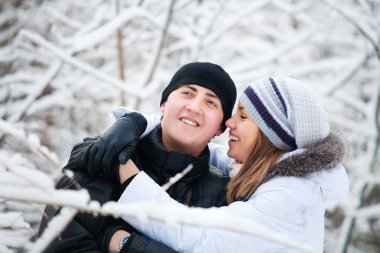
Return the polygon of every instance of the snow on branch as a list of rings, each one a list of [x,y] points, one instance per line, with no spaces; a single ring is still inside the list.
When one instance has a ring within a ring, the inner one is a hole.
[[[48,224],[46,228],[41,236],[29,250],[30,253],[34,253],[43,252],[49,245],[66,227],[71,221],[77,213],[78,211],[75,209],[65,207],[61,209],[60,213],[51,220]]]
[[[59,12],[51,7],[45,6],[43,6],[42,9],[46,11],[45,12],[55,18],[55,19],[60,21],[65,24],[74,28],[78,28],[79,29],[83,24],[75,20],[71,19],[65,15]]]
[[[31,106],[33,102],[37,100],[38,98],[53,79],[54,79],[61,69],[62,65],[62,61],[58,61],[52,64],[52,65],[44,76],[39,80],[37,80],[32,93],[29,93],[27,97],[23,102],[20,109],[12,114],[9,119],[11,122],[15,122],[20,120],[21,119],[26,115],[27,111]]]
[[[306,252],[313,252],[309,246],[292,240],[282,235],[247,220],[234,217],[216,208],[192,208],[188,207],[176,210],[170,205],[164,205],[154,202],[144,202],[133,204],[122,205],[111,201],[106,203],[102,206],[96,201],[91,201],[87,190],[83,189],[78,191],[72,190],[55,189],[51,187],[44,189],[36,186],[35,180],[31,180],[30,186],[7,184],[0,184],[0,198],[8,199],[16,201],[36,203],[42,203],[58,207],[63,207],[59,215],[52,219],[42,236],[34,245],[31,241],[27,246],[33,252],[42,252],[63,230],[76,214],[78,212],[84,212],[91,213],[95,215],[110,215],[114,217],[128,216],[140,219],[150,219],[164,222],[170,224],[183,224],[215,228],[226,229],[233,232],[247,234],[276,242]],[[192,166],[188,166],[185,170],[174,177],[169,183],[172,184],[190,170]],[[31,171],[26,174],[30,177],[39,178],[34,175],[35,171]],[[16,219],[18,226],[25,225],[20,221]],[[0,171],[1,176],[11,172]],[[19,216],[13,214],[8,214],[15,219]],[[11,173],[16,173],[14,169]],[[21,173],[25,173],[24,169]]]
[[[54,183],[50,177],[44,173],[38,170],[33,170],[21,165],[17,165],[15,161],[10,161],[6,168],[10,171],[3,172],[5,175],[1,175],[10,181],[7,181],[1,178],[3,185],[10,185],[14,186],[20,184],[28,187],[30,186],[38,188],[42,191],[50,191],[54,189]],[[15,159],[21,160],[21,155],[17,154],[10,158],[10,160],[17,160]],[[9,177],[14,176],[13,180]],[[9,174],[11,175],[7,176]]]
[[[30,225],[24,221],[22,214],[23,213],[17,212],[8,212],[6,213],[0,213],[0,228],[4,228],[17,229],[22,228],[26,229],[30,229]]]
[[[285,2],[286,1],[280,0],[275,0],[271,1],[271,4],[275,6],[279,9],[284,11],[290,14],[293,14],[301,12],[308,8],[309,8],[312,3],[312,1],[302,1],[298,3],[293,3],[290,5]]]
[[[193,165],[191,164],[185,168],[182,172],[178,173],[173,177],[171,177],[167,183],[162,186],[162,188],[165,192],[166,191],[179,180],[189,172],[193,167]]]
[[[231,19],[228,23],[228,24],[221,26],[217,26],[217,27],[216,31],[210,34],[205,40],[205,44],[209,45],[216,42],[217,41],[226,33],[235,26],[241,22],[241,20],[263,8],[263,7],[267,5],[272,1],[268,0],[262,0],[260,1],[252,1],[249,6],[246,7],[242,10],[236,13],[237,15]]]
[[[345,72],[339,77],[335,78],[337,81],[329,87],[328,91],[325,92],[326,96],[330,97],[334,95],[334,93],[338,90],[344,85],[348,83],[359,71],[372,56],[373,58],[373,52],[371,55],[371,53],[358,58],[357,62],[352,65],[352,67]]]
[[[283,244],[303,252],[314,252],[310,246],[295,241],[281,234],[275,232],[254,222],[232,216],[216,208],[199,208],[193,207],[177,208],[170,205],[166,205],[155,202],[142,202],[131,204],[118,204],[109,202],[104,204],[102,210],[111,212],[118,217],[128,216],[140,219],[148,219],[156,221],[160,221],[169,224],[182,224],[214,228],[224,229],[238,233],[247,234],[253,236]]]
[[[300,33],[297,38],[292,38],[292,40],[288,43],[276,50],[275,49],[273,53],[269,53],[262,57],[256,60],[251,63],[247,63],[238,69],[235,70],[239,73],[243,73],[248,71],[251,69],[259,68],[261,66],[276,59],[281,57],[283,55],[290,52],[290,51],[298,49],[298,46],[301,45],[311,38],[315,33],[316,29],[316,27],[310,27],[310,29],[306,32]]]
[[[355,211],[351,214],[357,218],[361,218],[370,219],[379,218],[380,216],[380,204],[379,204],[368,207],[363,207],[358,210]]]
[[[88,64],[73,57],[69,54],[47,41],[39,35],[30,31],[26,30],[21,30],[18,36],[22,38],[26,38],[36,44],[43,47],[65,62],[105,82],[110,84],[116,88],[138,98],[144,99],[152,95],[160,85],[156,82],[151,82],[150,85],[145,88],[143,93],[139,90],[129,86],[124,82],[118,79],[103,73],[98,69],[95,68]]]
[[[376,54],[380,61],[380,53],[379,38],[377,38],[377,39],[372,36],[370,31],[368,31],[368,28],[364,26],[357,21],[357,18],[353,17],[353,14],[349,13],[349,11],[347,10],[343,10],[342,6],[337,6],[337,4],[333,3],[329,0],[322,0],[322,3],[323,2],[338,13],[358,29],[358,30],[370,43],[373,47]]]
[[[151,17],[143,9],[136,7],[126,9],[109,22],[92,32],[81,37],[76,38],[72,49],[74,52],[78,52],[93,46],[105,39],[109,39],[110,35],[118,29],[127,23],[138,17],[143,17],[151,20]]]
[[[10,123],[0,119],[0,133],[7,134],[8,134],[15,137],[27,146],[29,149],[40,157],[46,160],[51,163],[54,167],[58,167],[59,165],[59,160],[56,154],[51,152],[48,148],[42,145],[41,146],[40,140],[38,136],[34,134],[31,134],[27,135],[24,130],[20,129],[18,129]]]
[[[173,9],[176,1],[175,0],[171,0],[169,4],[168,10],[167,10],[165,22],[162,30],[153,51],[152,57],[148,64],[147,65],[147,72],[144,77],[145,79],[141,85],[146,86],[151,83],[155,72],[158,66],[162,50],[163,50],[165,40],[167,36],[168,32],[169,25],[170,25],[173,13]],[[140,101],[138,101],[136,107],[138,108],[140,105]]]

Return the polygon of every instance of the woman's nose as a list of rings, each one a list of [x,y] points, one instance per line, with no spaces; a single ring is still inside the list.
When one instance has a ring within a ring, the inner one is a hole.
[[[228,119],[225,124],[227,126],[225,127],[231,128],[229,129],[235,128],[236,125],[234,121],[233,117],[232,117]]]

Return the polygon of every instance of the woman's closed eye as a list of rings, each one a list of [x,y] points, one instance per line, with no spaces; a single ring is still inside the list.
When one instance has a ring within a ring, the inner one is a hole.
[[[247,116],[243,114],[240,114],[240,117],[242,120],[247,119]]]

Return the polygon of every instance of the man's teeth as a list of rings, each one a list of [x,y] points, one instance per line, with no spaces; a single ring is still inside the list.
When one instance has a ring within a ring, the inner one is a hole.
[[[238,141],[238,137],[230,135],[229,138],[233,141]]]
[[[196,122],[186,119],[181,119],[181,121],[187,124],[194,126],[198,125],[197,124]]]

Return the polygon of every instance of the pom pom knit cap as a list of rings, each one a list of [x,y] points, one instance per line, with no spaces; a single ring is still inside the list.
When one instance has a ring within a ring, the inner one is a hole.
[[[329,135],[329,126],[327,114],[323,108],[317,95],[310,87],[294,79],[286,78],[266,78],[255,81],[245,89],[239,100],[260,129],[269,139],[273,144],[282,150],[289,151],[310,146],[315,144],[321,141]]]
[[[233,81],[225,70],[221,67],[219,65],[207,62],[193,62],[184,65],[175,73],[167,86],[164,90],[161,98],[160,105],[166,101],[170,93],[182,86],[184,84],[195,84],[211,90],[218,96],[221,101],[224,117],[221,125],[223,132],[225,129],[225,121],[232,116],[231,115],[236,99],[236,87]]]

